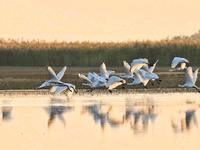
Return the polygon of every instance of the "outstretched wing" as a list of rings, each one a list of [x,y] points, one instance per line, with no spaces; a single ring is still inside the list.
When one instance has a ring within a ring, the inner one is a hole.
[[[153,72],[155,68],[157,63],[159,60],[157,60],[154,64],[154,65],[150,67],[150,71]]]
[[[117,87],[118,86],[124,84],[121,82],[114,82],[114,83],[110,85],[108,89],[111,90]]]
[[[51,93],[55,92],[57,88],[57,86],[52,86],[49,91]]]
[[[189,63],[189,61],[187,59],[179,57],[174,57],[174,59],[173,59],[171,64],[171,68],[175,68],[178,64],[179,63]]]
[[[79,78],[80,78],[89,83],[92,83],[92,81],[86,77],[86,76],[82,74],[78,74]]]
[[[51,78],[51,79],[58,80],[58,79],[53,69],[49,66],[47,66],[47,70]]]
[[[100,77],[102,77],[106,79],[109,78],[107,76],[107,72],[105,63],[101,63],[103,64],[99,67],[100,73]]]
[[[193,76],[192,67],[188,67],[185,74],[186,82],[186,83],[191,84],[193,84]]]
[[[124,69],[126,74],[129,74],[130,72],[130,68],[131,68],[129,64],[125,61],[123,61],[124,65]]]
[[[65,72],[67,68],[66,65],[57,75],[58,80],[61,80],[64,75]]]
[[[193,84],[195,84],[197,79],[198,73],[199,68],[198,68],[194,71],[193,76]]]
[[[60,93],[68,88],[67,86],[58,86],[55,92],[54,96],[58,95]]]
[[[108,69],[107,74],[108,78],[110,75],[111,74],[115,73],[115,71],[109,70]]]

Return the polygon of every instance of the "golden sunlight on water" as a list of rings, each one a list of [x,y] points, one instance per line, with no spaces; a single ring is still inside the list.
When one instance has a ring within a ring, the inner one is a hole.
[[[160,150],[178,150],[199,149],[199,124],[200,118],[199,99],[199,95],[194,93],[184,94],[144,94],[117,96],[104,96],[100,97],[92,96],[84,97],[78,96],[74,96],[72,100],[67,100],[63,97],[56,98],[44,96],[10,97],[1,97],[0,101],[2,116],[1,114],[0,133],[0,149],[17,149],[42,150],[46,149],[50,150],[57,149],[85,149],[90,150],[97,149],[113,149],[117,150],[126,149],[136,149],[145,150],[149,149]]]

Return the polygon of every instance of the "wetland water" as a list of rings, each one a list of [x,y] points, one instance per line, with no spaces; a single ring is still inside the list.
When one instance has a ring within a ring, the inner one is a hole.
[[[74,95],[71,100],[66,100],[65,96],[57,96],[59,97],[37,95],[21,96],[0,96],[1,113],[0,132],[0,149],[15,149],[42,150],[46,149],[51,150],[57,149],[61,150],[66,149],[98,150],[111,149],[119,150],[124,149],[136,149],[145,150],[149,149],[160,150],[191,150],[200,148],[199,142],[200,136],[200,108],[199,110],[200,98],[199,93],[185,93],[147,94],[142,93],[138,94],[113,95],[109,96],[105,95],[97,96],[82,96]]]

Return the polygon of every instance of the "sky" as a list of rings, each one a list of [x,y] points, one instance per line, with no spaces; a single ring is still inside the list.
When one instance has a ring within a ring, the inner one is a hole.
[[[47,41],[53,41],[57,38],[57,41],[104,41],[106,42],[111,41],[118,42],[130,40],[157,40],[169,37],[194,34],[200,30],[200,0],[0,0],[0,38],[6,38],[20,39],[22,38],[31,40],[34,39],[43,39]]]

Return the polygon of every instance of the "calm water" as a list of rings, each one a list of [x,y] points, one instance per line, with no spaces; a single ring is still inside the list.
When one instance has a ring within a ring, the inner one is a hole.
[[[89,96],[85,97],[75,96],[70,100],[66,100],[65,97],[30,96],[24,97],[0,97],[1,114],[0,133],[0,149],[12,149],[45,150],[43,149],[52,150],[77,149],[86,150],[111,149],[120,150],[124,149],[157,150],[187,150],[200,149],[200,111],[199,107],[200,101],[200,97],[199,93],[190,93],[180,94],[143,94],[129,95],[105,96]]]

